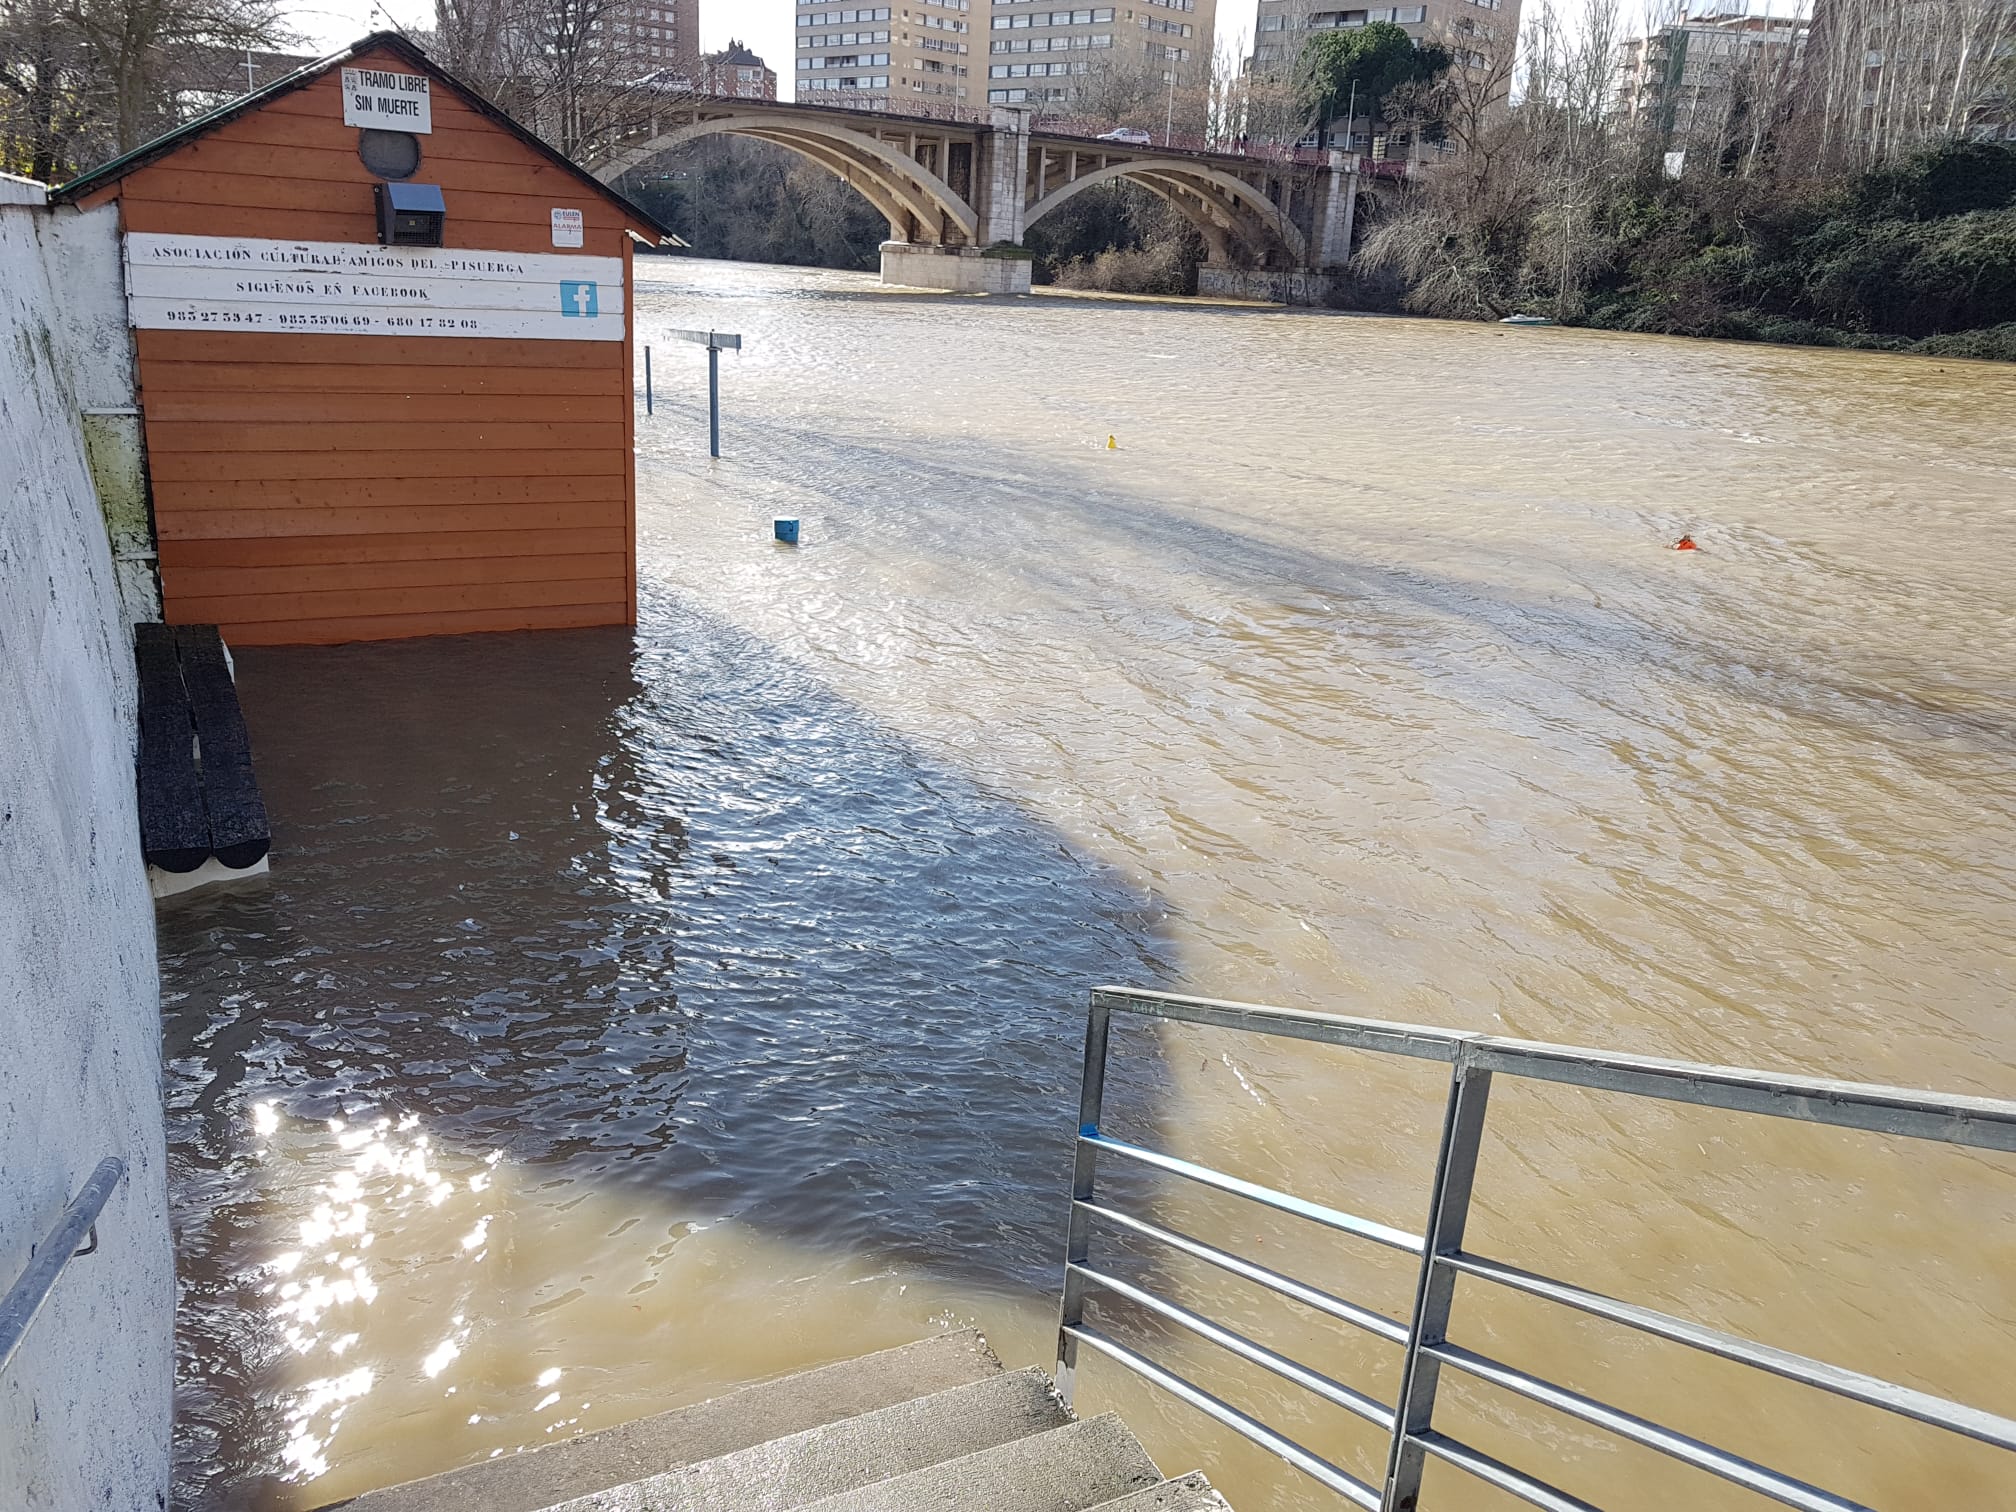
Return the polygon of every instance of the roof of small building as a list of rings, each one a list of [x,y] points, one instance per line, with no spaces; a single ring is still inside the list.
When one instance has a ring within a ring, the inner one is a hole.
[[[670,229],[447,72],[409,39],[395,32],[376,32],[330,56],[313,61],[224,106],[200,116],[143,145],[48,191],[51,201],[71,202],[110,185],[203,135],[262,107],[267,102],[298,89],[366,53],[390,51],[416,69],[450,88],[462,102],[566,172],[660,239],[673,238]]]
[[[751,66],[766,66],[762,57],[754,53],[745,43],[737,39],[730,41],[727,47],[718,53],[707,55],[704,61],[717,64]]]

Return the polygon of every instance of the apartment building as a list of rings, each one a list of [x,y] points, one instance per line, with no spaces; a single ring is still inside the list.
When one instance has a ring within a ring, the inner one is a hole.
[[[1124,3],[1067,7],[1058,0],[911,0],[895,5],[841,6],[826,0],[798,0],[796,8],[796,91],[800,101],[925,115],[1006,104],[1030,104],[1065,110],[1087,99],[1100,79],[1122,75],[1164,79],[1209,62],[1217,0],[1128,0]]]
[[[610,13],[605,24],[611,27],[620,46],[639,66],[647,68],[690,66],[700,57],[698,0],[630,0]]]
[[[1514,46],[1518,36],[1521,0],[1421,0],[1417,3],[1385,7],[1348,8],[1331,0],[1258,0],[1252,63],[1258,69],[1289,67],[1313,31],[1354,28],[1385,21],[1399,25],[1419,42],[1434,42],[1451,48],[1459,63],[1481,67],[1488,49]]]
[[[974,59],[977,32],[984,29],[988,0],[910,0],[898,6],[836,6],[828,0],[799,0],[796,9],[796,94],[799,102],[927,115],[978,105]]]
[[[1110,82],[1175,81],[1201,71],[1211,59],[1217,0],[1133,0],[1124,4],[1065,7],[1052,0],[991,0],[986,52],[986,99],[989,104],[1031,104],[1064,111],[1095,104],[1116,92],[1102,87]]]
[[[1690,16],[1618,45],[1617,115],[1672,145],[1713,144],[1726,132],[1739,111],[1755,98],[1782,96],[1789,81],[1789,69],[1803,50],[1810,30],[1804,19],[1758,15],[1739,10]]]
[[[667,70],[689,74],[699,58],[699,0],[614,0],[591,16],[578,12],[507,6],[499,33],[485,38],[480,23],[458,36],[442,38],[446,55],[459,58],[473,76],[576,74],[599,79],[610,73],[643,76]],[[514,101],[521,114],[528,107]]]
[[[712,96],[775,101],[778,97],[778,76],[761,57],[738,40],[732,40],[724,50],[702,56],[694,72],[695,86],[701,92]]]

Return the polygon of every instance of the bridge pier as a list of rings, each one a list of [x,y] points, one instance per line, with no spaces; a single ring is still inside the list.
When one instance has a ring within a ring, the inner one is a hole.
[[[1032,255],[1019,246],[985,248],[891,241],[881,245],[881,280],[884,284],[961,293],[1028,294],[1031,288]]]
[[[1317,306],[1329,303],[1333,288],[1333,274],[1346,268],[1352,259],[1356,206],[1360,183],[1358,156],[1332,150],[1328,164],[1317,172],[1303,230],[1307,252],[1299,266],[1290,268],[1238,268],[1216,252],[1198,271],[1199,295],[1255,300],[1292,305]]]
[[[992,130],[980,137],[980,161],[976,164],[974,203],[979,228],[976,240],[982,248],[1005,244],[1019,246],[1023,241],[1028,195],[1027,183],[1030,154],[1030,113],[1027,109],[997,108],[992,111]]]
[[[1030,292],[1032,256],[1021,246],[1026,224],[1028,167],[1030,156],[1030,115],[1025,109],[995,109],[989,130],[977,134],[969,194],[977,223],[973,245],[922,244],[893,238],[881,246],[881,280],[886,284],[964,293],[1023,294]]]
[[[1319,271],[1346,266],[1352,258],[1356,207],[1359,188],[1358,156],[1332,150],[1329,163],[1317,179],[1312,214],[1312,234],[1308,239],[1310,271]]]

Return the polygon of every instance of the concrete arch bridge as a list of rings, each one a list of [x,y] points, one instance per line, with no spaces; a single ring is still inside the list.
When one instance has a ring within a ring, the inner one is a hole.
[[[1036,131],[1026,110],[996,109],[984,121],[956,121],[779,102],[703,99],[668,105],[596,167],[597,176],[611,184],[667,153],[708,136],[732,134],[775,143],[840,176],[887,218],[891,234],[881,250],[884,282],[964,291],[1027,292],[1031,261],[1022,247],[1025,231],[1084,191],[1120,178],[1140,184],[1170,203],[1197,228],[1208,251],[1199,286],[1208,291],[1294,298],[1297,286],[1348,261],[1358,180],[1355,160],[1338,153],[1315,165],[1225,153],[1133,145]]]

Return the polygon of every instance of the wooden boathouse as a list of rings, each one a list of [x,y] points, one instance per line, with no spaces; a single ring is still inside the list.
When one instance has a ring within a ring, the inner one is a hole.
[[[81,210],[117,201],[166,622],[217,625],[230,644],[296,644],[635,622],[635,563],[632,367],[632,247],[665,235],[653,220],[453,79],[403,38],[383,32],[275,82],[55,191]]]

